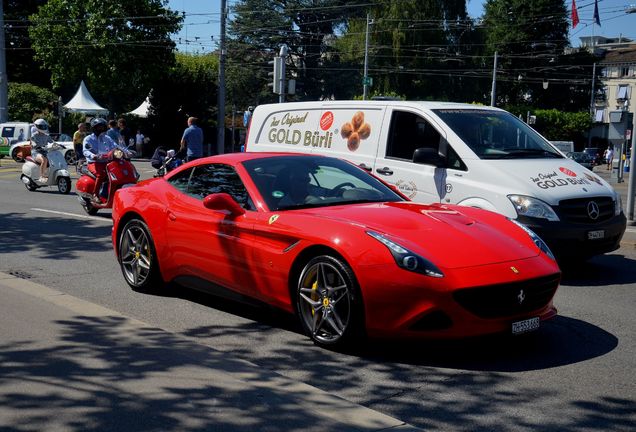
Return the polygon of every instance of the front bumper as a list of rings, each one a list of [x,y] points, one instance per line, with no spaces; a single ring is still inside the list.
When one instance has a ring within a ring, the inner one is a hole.
[[[557,315],[552,300],[560,279],[560,271],[554,261],[542,254],[532,258],[459,269],[443,269],[445,277],[437,279],[386,266],[379,266],[357,273],[362,293],[367,331],[370,336],[384,338],[453,339],[499,333],[511,333],[512,323],[537,316],[542,322]],[[518,295],[524,296],[523,303],[515,303]],[[393,276],[380,279],[379,274]]]
[[[592,224],[581,224],[560,221],[554,222],[534,218],[520,217],[516,220],[532,230],[543,239],[558,259],[575,258],[587,258],[616,250],[620,247],[621,240],[626,228],[626,218],[623,212],[620,214],[600,223]],[[589,239],[589,232],[603,231],[603,238]]]

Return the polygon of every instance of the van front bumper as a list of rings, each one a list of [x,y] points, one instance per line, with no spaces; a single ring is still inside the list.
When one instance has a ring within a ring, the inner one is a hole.
[[[619,215],[600,223],[590,224],[578,224],[560,221],[554,222],[536,218],[518,217],[517,221],[523,224],[532,230],[543,239],[558,259],[575,258],[587,258],[617,250],[620,246],[620,242],[626,229],[626,217],[622,211]]]

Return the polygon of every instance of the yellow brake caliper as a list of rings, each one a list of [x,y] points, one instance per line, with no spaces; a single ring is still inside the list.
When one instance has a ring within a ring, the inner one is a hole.
[[[312,291],[311,299],[314,301],[318,300],[318,295],[317,290],[318,284],[318,280],[316,279],[317,280],[313,283],[311,288],[313,292]],[[312,306],[312,317],[315,313],[315,310]]]

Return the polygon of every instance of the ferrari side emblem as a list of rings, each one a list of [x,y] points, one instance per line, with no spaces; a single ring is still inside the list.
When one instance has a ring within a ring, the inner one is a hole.
[[[511,269],[513,273],[518,274],[519,274],[519,270],[516,267],[512,266],[509,268]]]
[[[270,225],[274,223],[279,217],[279,215],[272,215],[269,219],[269,223]]]

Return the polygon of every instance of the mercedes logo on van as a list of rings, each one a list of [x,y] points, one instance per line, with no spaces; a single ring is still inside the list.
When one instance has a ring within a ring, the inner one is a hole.
[[[595,220],[599,217],[600,213],[600,210],[598,204],[594,201],[589,201],[587,205],[587,213],[591,220]]]

